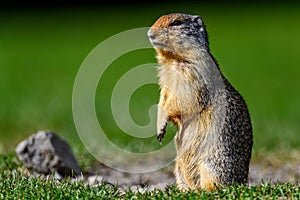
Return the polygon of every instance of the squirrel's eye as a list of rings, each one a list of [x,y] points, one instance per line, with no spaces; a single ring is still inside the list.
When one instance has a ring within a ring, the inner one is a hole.
[[[176,20],[169,25],[170,26],[178,26],[184,23],[183,22],[183,21]]]

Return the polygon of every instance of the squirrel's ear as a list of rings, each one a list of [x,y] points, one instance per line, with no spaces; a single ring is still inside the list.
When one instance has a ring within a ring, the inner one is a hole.
[[[199,31],[204,31],[204,25],[202,20],[200,16],[195,15],[193,19],[193,23],[196,28],[199,29],[201,30]]]

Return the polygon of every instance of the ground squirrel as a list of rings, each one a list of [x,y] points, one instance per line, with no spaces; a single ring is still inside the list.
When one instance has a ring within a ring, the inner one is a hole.
[[[157,53],[157,59],[160,65],[158,71],[160,90],[160,98],[158,106],[157,121],[158,140],[162,139],[165,133],[168,121],[173,122],[178,128],[175,138],[177,153],[175,164],[175,171],[176,183],[180,189],[200,189],[213,190],[219,185],[225,185],[246,183],[248,179],[249,164],[251,156],[253,141],[251,121],[246,103],[242,97],[222,74],[215,59],[210,53],[207,32],[204,24],[200,16],[180,13],[173,13],[159,17],[147,33],[150,41]]]

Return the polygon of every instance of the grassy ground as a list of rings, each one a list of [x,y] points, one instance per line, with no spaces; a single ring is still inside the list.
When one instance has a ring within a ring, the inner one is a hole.
[[[259,186],[234,185],[227,187],[221,187],[215,191],[212,192],[204,191],[197,192],[193,191],[181,192],[175,186],[171,186],[166,191],[156,190],[145,192],[135,192],[128,190],[120,192],[117,187],[109,186],[102,184],[95,186],[88,186],[81,182],[74,182],[69,179],[67,179],[60,181],[51,177],[44,179],[37,177],[24,176],[24,169],[13,154],[8,154],[4,156],[0,156],[0,199],[25,199],[34,197],[40,199],[97,199],[101,198],[110,199],[237,199],[276,199],[280,198],[287,199],[300,199],[300,192],[299,194],[300,184],[285,183],[283,184],[273,184],[266,182],[262,182]]]

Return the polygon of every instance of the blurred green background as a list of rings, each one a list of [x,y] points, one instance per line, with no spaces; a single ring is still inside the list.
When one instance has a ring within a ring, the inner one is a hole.
[[[300,147],[300,125],[299,121],[300,111],[300,65],[300,4],[290,3],[275,3],[271,4],[249,3],[240,4],[234,3],[199,3],[186,1],[184,2],[145,4],[140,6],[131,4],[127,6],[82,6],[41,9],[1,9],[0,15],[0,153],[14,150],[15,146],[23,139],[41,129],[53,130],[67,140],[73,148],[81,148],[82,144],[76,131],[72,114],[72,90],[76,74],[81,64],[90,51],[102,41],[109,37],[122,31],[135,28],[150,26],[160,15],[172,12],[183,12],[201,15],[206,24],[209,35],[211,51],[217,60],[223,73],[244,97],[249,107],[254,129],[254,151],[269,150],[289,150]],[[117,137],[125,146],[134,139],[122,134],[114,122],[109,109],[111,91],[118,78],[129,69],[137,65],[152,62],[156,62],[154,50],[144,50],[131,53],[117,60],[100,82],[104,87],[98,89],[96,99],[96,108],[100,122],[113,138]],[[134,120],[141,124],[148,122],[148,106],[158,101],[158,87],[154,85],[148,85],[139,89],[132,98],[131,109]],[[144,141],[140,139],[133,142],[142,146],[147,144],[158,145],[154,137]],[[174,134],[168,134],[168,141]]]

